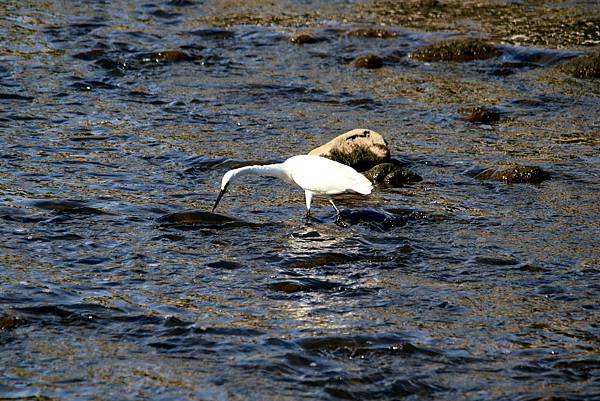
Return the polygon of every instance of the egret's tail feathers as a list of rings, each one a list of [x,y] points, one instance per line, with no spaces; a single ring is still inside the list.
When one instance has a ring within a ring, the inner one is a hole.
[[[368,195],[372,192],[373,186],[370,180],[365,177],[361,175],[358,175],[354,185],[355,186],[351,189],[359,194]]]

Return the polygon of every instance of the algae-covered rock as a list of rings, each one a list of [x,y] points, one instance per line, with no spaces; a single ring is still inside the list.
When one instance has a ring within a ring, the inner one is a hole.
[[[489,168],[476,175],[475,178],[481,180],[485,180],[502,181],[508,183],[523,183],[538,184],[550,178],[550,174],[539,167],[535,166],[512,165],[514,166],[495,168]]]
[[[484,107],[478,107],[463,108],[459,110],[464,116],[465,120],[474,123],[488,124],[496,122],[500,119],[500,113],[494,110]]]
[[[564,63],[559,67],[562,71],[571,75],[577,78],[589,79],[594,78],[600,78],[600,52],[596,52],[591,54],[575,58]]]
[[[364,172],[364,174],[373,184],[391,187],[396,187],[417,182],[422,181],[422,177],[415,173],[394,163],[381,163]]]
[[[361,68],[374,69],[380,68],[383,66],[383,62],[382,58],[376,55],[371,54],[363,56],[356,58],[353,62],[353,66],[357,68]]]
[[[338,136],[329,142],[309,152],[310,155],[316,155],[328,158],[350,166],[360,171],[366,170],[378,164],[383,163],[388,161],[390,157],[390,152],[384,137],[380,134],[374,131],[366,129],[355,129]]]
[[[444,41],[426,46],[418,49],[410,55],[414,59],[427,62],[438,61],[447,61],[464,62],[476,60],[481,60],[496,57],[502,54],[502,51],[495,46],[482,39],[470,38],[457,39]]]

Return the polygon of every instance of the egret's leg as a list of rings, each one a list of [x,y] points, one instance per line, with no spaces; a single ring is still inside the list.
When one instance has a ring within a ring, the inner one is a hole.
[[[310,210],[313,194],[311,191],[305,190],[305,194],[306,206],[307,209],[306,218],[308,222],[310,218]]]
[[[332,205],[336,211],[335,222],[336,225],[343,227],[348,227],[348,225],[344,222],[342,221],[339,209],[337,208],[332,199],[329,199],[329,201]]]
[[[336,206],[331,198],[328,199],[330,203],[331,203],[334,208],[336,212],[336,221],[339,218],[340,212],[338,208]]]

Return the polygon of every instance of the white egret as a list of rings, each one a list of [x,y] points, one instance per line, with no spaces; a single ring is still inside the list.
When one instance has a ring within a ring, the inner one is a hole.
[[[313,196],[326,196],[336,211],[336,222],[339,218],[339,210],[334,203],[331,196],[344,193],[351,192],[367,195],[372,192],[372,185],[370,181],[351,167],[323,157],[310,155],[297,155],[289,158],[282,163],[263,165],[253,165],[230,170],[226,172],[222,179],[220,192],[212,209],[213,213],[226,191],[232,179],[252,174],[275,177],[300,186],[305,192],[305,196],[307,212],[306,217],[310,218],[310,209]]]

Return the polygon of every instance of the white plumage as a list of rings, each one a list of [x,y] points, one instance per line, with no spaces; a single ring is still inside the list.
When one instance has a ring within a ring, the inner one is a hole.
[[[339,211],[330,196],[350,192],[368,195],[372,190],[372,184],[368,179],[349,166],[319,156],[307,155],[299,155],[291,157],[282,163],[265,165],[258,165],[248,166],[228,171],[222,178],[220,192],[212,210],[214,211],[232,180],[248,174],[255,174],[275,177],[300,186],[305,192],[307,216],[310,216],[311,201],[313,196],[326,196],[336,211],[336,219],[339,215]]]

